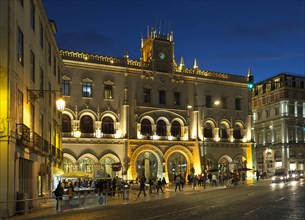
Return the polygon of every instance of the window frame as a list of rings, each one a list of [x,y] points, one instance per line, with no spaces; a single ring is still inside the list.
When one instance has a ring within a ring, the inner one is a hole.
[[[210,95],[206,95],[205,98],[205,104],[206,102],[205,107],[208,108],[212,108],[212,96]]]
[[[166,104],[166,91],[164,90],[159,90],[159,104]]]
[[[21,29],[19,28],[21,27],[18,27],[17,42],[17,59],[19,63],[23,66],[24,66],[24,35]]]
[[[174,99],[173,104],[177,106],[180,106],[180,101],[181,95],[180,97],[180,92],[174,92],[173,97]]]
[[[241,98],[240,97],[236,97],[235,100],[234,105],[234,109],[238,111],[239,111],[243,110],[241,108]]]
[[[35,55],[32,49],[30,52],[30,68],[31,80],[35,83],[36,72],[35,63]]]
[[[82,82],[82,97],[87,98],[91,98],[92,96],[92,83],[88,82]]]
[[[71,92],[70,87],[70,80],[66,80],[64,79],[63,78],[62,83],[61,89],[62,95],[66,96],[70,96],[70,90]]]
[[[104,85],[104,99],[111,100],[113,99],[113,86],[111,85]]]
[[[146,103],[151,103],[151,89],[147,88],[143,88],[143,102]]]

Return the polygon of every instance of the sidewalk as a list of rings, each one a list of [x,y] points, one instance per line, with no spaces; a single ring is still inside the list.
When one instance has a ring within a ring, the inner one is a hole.
[[[180,195],[184,195],[215,190],[226,189],[227,180],[222,186],[218,182],[216,187],[212,187],[211,184],[206,184],[206,189],[203,188],[203,186],[198,186],[194,188],[192,185],[186,184],[183,189],[183,191],[179,191],[175,192],[175,184],[170,184],[172,185],[167,186],[163,189],[164,193],[159,191],[159,193],[155,192],[149,193],[149,190],[146,190],[146,198],[142,192],[138,199],[139,190],[129,190],[129,200],[124,200],[122,196],[114,195],[116,196],[107,196],[107,204],[101,206],[118,205],[133,203],[144,202],[148,201],[161,199],[179,196]],[[8,219],[15,220],[22,220],[29,219],[46,216],[50,216],[54,215],[55,218],[58,214],[75,210],[76,209],[62,210],[56,210],[56,199],[48,199],[47,203],[40,204],[42,206],[31,209],[29,213],[21,215],[16,215]],[[239,186],[248,185],[252,185],[263,181],[265,180],[256,181],[251,179],[246,181],[245,183],[240,182]],[[89,209],[98,207],[96,206],[90,206],[83,208],[76,208],[77,210],[82,209]]]

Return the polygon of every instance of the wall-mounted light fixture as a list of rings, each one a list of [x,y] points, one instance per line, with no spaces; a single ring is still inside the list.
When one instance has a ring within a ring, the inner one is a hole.
[[[76,138],[80,138],[81,136],[81,132],[78,128],[74,133],[74,137]]]
[[[53,93],[54,94],[62,92],[59,90],[35,90],[27,89],[27,102],[34,102],[36,99],[44,97],[44,94],[49,94]],[[61,97],[59,97],[56,101],[56,107],[58,111],[62,112],[64,110],[65,106],[65,102],[63,98]]]

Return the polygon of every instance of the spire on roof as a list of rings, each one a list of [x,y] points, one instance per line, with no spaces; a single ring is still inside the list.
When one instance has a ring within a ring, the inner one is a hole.
[[[248,73],[248,77],[252,75],[251,72],[251,71],[249,66]]]
[[[193,68],[195,69],[198,69],[197,61],[195,57],[194,64]]]
[[[184,60],[182,56],[181,55],[180,66],[181,67],[182,67],[186,64],[184,64]]]
[[[124,58],[128,59],[129,57],[127,48],[124,55]]]

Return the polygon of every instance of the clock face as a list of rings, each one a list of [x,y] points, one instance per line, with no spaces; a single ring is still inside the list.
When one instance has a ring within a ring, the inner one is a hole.
[[[166,58],[166,54],[162,51],[160,51],[159,53],[159,57],[162,61],[163,60]]]

